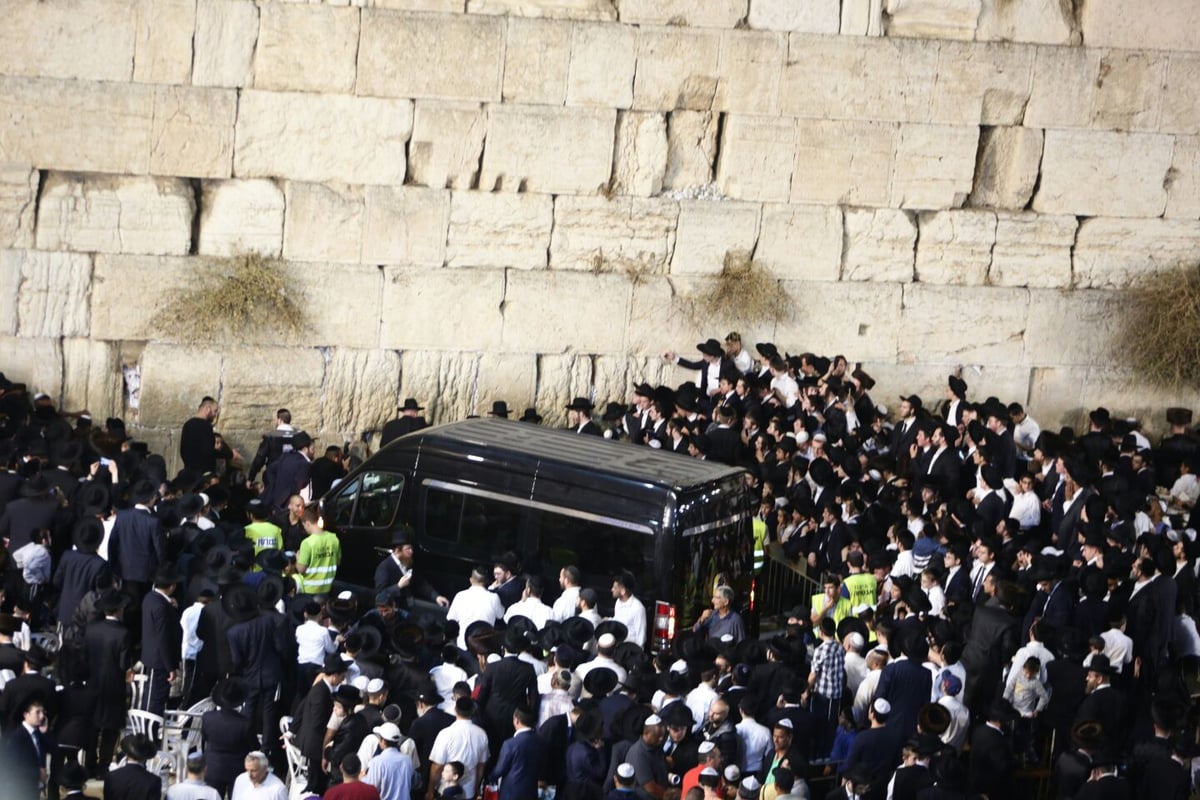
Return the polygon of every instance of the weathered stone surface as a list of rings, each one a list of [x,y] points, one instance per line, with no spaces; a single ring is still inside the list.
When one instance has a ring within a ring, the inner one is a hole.
[[[783,31],[793,31],[817,34],[839,34],[842,10],[838,0],[750,0],[749,14],[747,20],[750,28]]]
[[[649,364],[662,364],[667,381],[675,385],[680,378],[676,366],[663,364],[659,357],[664,350],[673,348],[688,352],[695,342],[702,341],[712,335],[719,322],[713,319],[702,319],[691,299],[711,286],[710,279],[695,276],[677,277],[653,276],[633,285],[627,351],[645,355]]]
[[[1072,364],[1087,365],[1104,364],[1110,362],[1123,300],[1118,293],[1081,290],[1066,292],[1047,290],[1030,290],[1029,322],[1025,342],[1027,363],[1035,365],[1053,365]]]
[[[1193,51],[1200,50],[1200,44],[1194,34],[1200,27],[1200,8],[1190,3],[1178,3],[1171,0],[1115,0],[1103,4],[1085,3],[1081,13],[1083,39],[1089,46],[1144,49],[1181,50]]]
[[[139,361],[141,381],[139,422],[145,426],[179,427],[181,421],[194,414],[201,398],[206,394],[215,395],[215,391],[222,386],[222,354],[216,350],[151,342],[145,348]],[[247,417],[242,405],[246,395],[234,396],[226,392],[221,396],[225,407],[222,417],[222,427],[232,424],[228,415],[232,412],[240,419]],[[267,410],[246,427],[264,427],[284,396],[292,403],[291,396],[280,394],[275,397],[273,409]],[[292,359],[280,358],[279,364],[288,366],[289,371],[299,372],[298,366]]]
[[[22,278],[20,260],[15,257],[11,257],[0,250],[0,336],[15,336],[17,332],[19,291]]]
[[[1006,286],[1026,286],[1032,288],[1069,288],[1072,283],[1072,254],[1078,222],[1074,216],[1055,216],[1023,212],[1002,212],[997,213],[996,242],[992,255],[990,278],[992,284]]]
[[[168,84],[182,84],[190,82],[192,68],[193,42],[196,20],[196,0],[138,0],[136,12],[136,38],[133,71],[133,79],[138,82]]]
[[[766,204],[763,208],[761,231],[755,251],[755,260],[785,280],[837,281],[840,276],[843,235],[842,211],[838,207]]]
[[[723,194],[736,199],[780,202],[788,200],[792,176],[791,172],[796,150],[796,121],[789,118],[759,117],[746,117],[729,115],[723,130],[720,157],[717,167],[717,182]]]
[[[409,166],[412,182],[436,188],[470,189],[478,178],[480,157],[487,125],[482,107],[473,103],[439,103],[431,101],[416,102],[412,140],[409,146]]]
[[[885,0],[885,9],[888,15],[886,30],[887,36],[910,37],[925,39],[947,39],[970,40],[974,38],[983,0]]]
[[[478,354],[467,352],[445,352],[410,350],[402,353],[401,395],[424,398],[425,416],[435,423],[462,419],[474,411],[478,389]]]
[[[554,427],[565,427],[567,420],[565,407],[576,397],[592,398],[595,388],[592,381],[594,356],[567,352],[562,354],[543,354],[538,357],[538,366],[540,376],[536,406],[544,418],[543,425]]]
[[[0,74],[105,81],[129,81],[132,72],[135,43],[135,4],[133,0],[95,0],[48,3],[31,0],[12,0],[4,4],[5,23],[0,27]]]
[[[152,254],[185,254],[190,250],[193,216],[196,211],[193,193],[186,181],[168,178],[121,177],[67,173],[50,173],[45,179],[38,214],[36,240],[39,249],[90,252]]]
[[[613,0],[468,0],[467,9],[470,13],[487,14],[501,14],[592,21],[616,21],[617,12],[613,5]]]
[[[389,350],[362,350],[337,347],[332,350],[326,367],[324,389],[326,401],[323,411],[323,429],[339,432],[346,439],[357,438],[358,432],[378,429],[395,416],[398,405],[397,396],[400,379],[400,354]]]
[[[773,32],[751,32],[738,30],[724,32],[721,37],[718,71],[720,79],[712,108],[716,110],[756,114],[778,114],[778,100],[781,74],[787,54],[787,39],[784,34]]]
[[[38,171],[25,165],[9,164],[0,164],[0,248],[12,247],[17,248],[32,247],[34,238],[34,223],[39,177]]]
[[[1068,425],[1078,430],[1087,428],[1089,412],[1101,405],[1109,409],[1115,418],[1135,417],[1143,421],[1142,430],[1152,437],[1167,433],[1163,412],[1166,407],[1191,407],[1195,402],[1195,395],[1185,390],[1173,392],[1150,386],[1130,372],[1105,366],[1093,367],[1052,367],[1033,370],[1029,408],[1037,409],[1038,419],[1044,429]]]
[[[737,251],[752,253],[758,238],[762,207],[758,204],[702,201],[682,201],[675,244],[670,269],[672,275],[717,275],[723,268],[727,253]]]
[[[937,83],[933,90],[929,122],[963,125],[1022,125],[1025,119],[1026,107],[1030,98],[1036,47],[1011,44],[984,44],[945,41],[938,45]]]
[[[542,269],[546,267],[553,217],[553,200],[547,195],[470,192],[455,191],[451,195],[449,223],[446,251],[446,265],[456,267],[514,267],[524,269]]]
[[[411,101],[326,95],[322,96],[294,93],[276,93],[248,90],[242,92],[236,130],[235,171],[239,177],[275,176],[307,181],[339,181],[349,183],[402,184],[405,177],[405,144],[412,133],[413,110]]]
[[[358,54],[358,94],[388,97],[433,98],[487,101],[500,100],[504,62],[505,20],[479,15],[424,15],[365,9],[362,13],[362,33]]]
[[[632,402],[633,387],[648,380],[653,386],[664,382],[660,379],[664,374],[664,368],[671,372],[668,380],[680,377],[674,365],[665,365],[657,355],[649,357],[628,357],[622,356],[597,356],[592,359],[592,383],[597,401],[597,411],[602,413],[607,402],[616,402],[628,405]],[[568,398],[564,405],[570,402]]]
[[[1162,110],[1163,88],[1166,79],[1167,55],[1162,53],[1117,51],[1104,53],[1100,63],[1100,73],[1097,80],[1090,127],[1123,131],[1158,131]]]
[[[445,261],[451,199],[450,191],[412,187],[386,187],[368,186],[365,191],[366,205],[366,217],[363,236],[362,261],[372,264],[405,264],[439,266]]]
[[[123,377],[119,367],[117,348],[111,343],[79,338],[63,338],[62,343],[63,373],[63,388],[62,403],[64,408],[75,410],[88,409],[95,419],[122,415],[123,401]]]
[[[421,348],[440,348],[465,351],[495,349],[500,334],[505,296],[505,274],[503,270],[451,270],[436,271],[388,267],[384,277],[383,306],[390,312],[383,316],[380,335],[381,347],[396,349]],[[403,362],[404,373],[403,384],[408,382],[408,357]],[[412,391],[404,390],[403,394],[412,395]]]
[[[967,383],[970,398],[981,398],[996,396],[1004,402],[1021,402],[1041,422],[1040,412],[1027,404],[1031,368],[1020,365],[1000,365],[969,363],[891,363],[867,360],[863,364],[863,369],[877,381],[877,386],[871,393],[872,398],[889,408],[889,418],[893,420],[898,410],[899,397],[915,394],[924,399],[926,408],[934,407],[943,399],[949,373],[963,367],[961,376]]]
[[[321,313],[311,314],[309,328],[298,337],[306,346],[337,346],[361,348],[373,348],[379,345],[379,325],[383,279],[381,270],[373,265],[307,263],[288,264],[289,288],[298,291],[302,298],[301,305],[307,309],[321,308]]]
[[[1048,130],[1045,137],[1040,186],[1033,200],[1033,209],[1044,213],[1107,216],[1158,217],[1166,207],[1167,194],[1164,184],[1171,164],[1173,137],[1160,135]]]
[[[45,392],[56,400],[60,396],[63,379],[62,350],[59,338],[18,339],[0,336],[0,351],[5,353],[4,375],[10,380],[27,384],[30,393]]]
[[[297,428],[318,431],[322,426],[322,383],[325,371],[325,360],[321,352],[314,348],[247,347],[229,350],[224,353],[221,375],[222,426],[242,430],[266,427],[284,398]],[[143,357],[143,398],[149,380],[153,377],[145,363],[150,347]],[[191,392],[194,396],[205,383],[192,383]],[[192,413],[200,398],[191,398]]]
[[[1180,136],[1175,138],[1171,169],[1168,177],[1166,217],[1190,219],[1200,218],[1200,136]]]
[[[972,190],[967,202],[968,206],[1018,210],[1025,208],[1033,192],[1037,179],[1042,156],[1043,134],[1041,130],[1022,127],[983,128]]]
[[[1069,12],[1059,0],[1023,0],[994,2],[983,2],[975,37],[980,40],[994,40],[1010,42],[1029,42],[1053,45],[1064,45],[1072,42],[1072,23]]]
[[[588,353],[624,353],[626,322],[629,317],[631,288],[625,275],[561,272],[532,273],[524,271],[511,271],[508,275],[504,301],[501,349],[512,352],[552,352],[566,348]]]
[[[694,27],[732,28],[747,15],[747,0],[708,0],[699,4],[688,0],[616,0],[621,23],[630,24],[655,25],[679,25]]]
[[[504,102],[561,105],[566,97],[567,76],[571,53],[572,26],[545,20],[510,17],[507,21],[502,95]]]
[[[613,185],[615,193],[647,197],[658,194],[662,189],[668,154],[667,129],[665,115],[649,112],[618,111],[614,161]]]
[[[907,208],[924,209],[956,208],[962,205],[971,191],[978,146],[979,128],[913,124],[900,126],[891,191],[891,205]]]
[[[675,201],[647,200],[617,196],[610,200],[600,197],[573,197],[564,195],[555,199],[553,234],[550,245],[550,265],[552,269],[594,270],[628,274],[640,279],[646,275],[665,273],[674,247],[679,208]]]
[[[638,30],[637,49],[637,67],[634,79],[633,108],[670,111],[675,109],[712,110],[717,94],[719,79],[719,61],[721,36],[719,32],[680,28],[642,28]]]
[[[900,363],[917,362],[952,364],[975,363],[1007,365],[1023,363],[1024,343],[1029,316],[1030,294],[1027,290],[995,287],[955,287],[916,283],[903,286],[903,303],[899,323],[904,333],[899,342]],[[970,325],[965,329],[961,323],[965,309],[970,309]],[[946,342],[947,330],[962,331],[953,342]]]
[[[289,181],[285,187],[285,215],[282,254],[287,260],[348,262],[361,260],[366,205],[362,187],[308,183]]]
[[[844,213],[845,235],[841,259],[841,279],[848,281],[877,281],[908,282],[913,279],[917,227],[913,218],[901,211],[886,209],[848,209]]]
[[[128,340],[172,339],[178,337],[173,331],[155,326],[154,318],[168,301],[165,288],[186,289],[197,283],[196,260],[179,257],[165,257],[98,254],[95,258],[91,289],[90,329],[92,339],[117,341]],[[148,276],[153,276],[153,289],[148,288]]]
[[[1200,245],[1200,223],[1194,220],[1094,218],[1085,220],[1080,224],[1074,252],[1074,273],[1077,286],[1089,288],[1125,287],[1135,282],[1144,273],[1196,263],[1196,253]]]
[[[466,9],[466,0],[365,0],[367,1],[357,0],[355,4],[383,9],[410,11],[450,13],[464,13]]]
[[[254,84],[256,88],[291,91],[350,93],[355,85],[360,13],[358,9],[323,5],[307,5],[288,3],[266,3],[262,9],[257,45],[254,52]]]
[[[509,419],[516,419],[520,414],[520,410],[532,404],[537,387],[538,369],[538,355],[531,353],[509,353],[487,352],[480,355],[478,366],[478,383],[480,393],[475,412],[482,415],[490,412],[493,402],[502,400],[507,403],[511,411]]]
[[[840,31],[841,35],[866,36],[883,36],[882,14],[883,10],[883,0],[842,0],[840,23]]]
[[[84,254],[14,250],[0,251],[0,271],[10,276],[20,276],[16,299],[16,333],[22,337],[86,336],[89,332],[88,296],[91,283],[92,267],[91,257]]]
[[[981,285],[987,282],[996,236],[997,222],[995,212],[971,209],[921,213],[918,218],[919,233],[916,254],[916,276],[921,282],[945,284]]]
[[[1024,120],[1025,125],[1036,128],[1088,127],[1091,121],[1097,82],[1100,76],[1100,64],[1103,52],[1094,48],[1070,47],[1038,47],[1035,55],[1031,93]]]
[[[793,299],[794,317],[780,322],[773,340],[782,346],[787,342],[819,342],[823,352],[854,354],[854,359],[896,361],[898,342],[907,337],[907,329],[902,329],[898,310],[901,306],[901,285],[785,281],[781,285]],[[824,313],[818,310],[838,308],[838,313]]]
[[[883,206],[889,204],[895,149],[899,134],[897,125],[886,123],[802,119],[797,122],[795,167],[792,174],[790,198],[793,203],[808,203]]]
[[[254,0],[197,0],[192,83],[198,86],[241,87],[248,85],[259,28],[259,10]]]
[[[608,184],[611,175],[616,115],[616,110],[519,106],[489,106],[487,139],[479,185],[485,191],[500,189],[507,192],[529,191],[553,194],[564,193],[586,194]]]
[[[202,255],[229,256],[250,252],[277,257],[282,251],[285,206],[283,193],[274,181],[261,179],[205,182],[202,190],[198,252]],[[328,221],[321,228],[328,229]]]
[[[689,186],[706,185],[712,181],[719,123],[719,116],[712,112],[700,112],[677,110],[667,114],[668,158],[663,184],[665,190],[681,189]]]
[[[234,149],[234,123],[237,113],[237,96],[234,90],[209,89],[180,86],[157,86],[154,95],[154,114],[150,128],[149,170],[153,174],[173,175],[200,178],[222,178],[231,176]]]
[[[566,101],[568,105],[587,105],[608,108],[629,108],[633,103],[637,45],[637,29],[624,26],[596,24],[578,24],[572,27],[570,61],[567,78]]]
[[[1165,84],[1163,88],[1163,98],[1160,131],[1165,132],[1192,134],[1200,131],[1200,55],[1185,53],[1170,53]]]

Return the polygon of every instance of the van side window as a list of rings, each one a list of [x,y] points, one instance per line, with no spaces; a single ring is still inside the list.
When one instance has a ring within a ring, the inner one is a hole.
[[[358,478],[338,487],[338,492],[324,504],[323,509],[324,522],[327,528],[336,529],[349,525],[352,517],[354,501],[359,489],[360,482]]]
[[[637,594],[643,594],[652,590],[654,583],[654,547],[655,537],[647,533],[622,529],[596,521],[585,520],[542,511],[540,528],[541,550],[547,560],[542,570],[545,574],[554,575],[564,566],[575,564],[581,571],[584,585],[608,588],[614,575],[623,569],[629,570],[637,580]],[[609,595],[601,593],[601,607],[611,610],[612,600]]]
[[[426,490],[423,541],[431,549],[477,560],[486,560],[505,551],[518,549],[518,535],[521,528],[521,518],[524,511],[521,507],[492,499],[430,488]]]
[[[383,528],[391,525],[399,507],[404,485],[404,475],[396,473],[367,471],[360,476],[361,487],[354,513],[353,522],[354,526]]]

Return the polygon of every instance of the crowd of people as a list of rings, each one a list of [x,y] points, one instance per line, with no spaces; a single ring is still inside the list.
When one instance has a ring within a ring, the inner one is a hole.
[[[635,385],[627,403],[574,399],[566,409],[570,430],[744,467],[759,500],[752,526],[756,554],[772,542],[782,559],[820,584],[780,614],[779,634],[757,639],[733,589],[711,586],[711,607],[664,652],[650,651],[646,612],[631,574],[615,574],[609,587],[583,586],[577,565],[550,576],[521,573],[520,554],[503,553],[464,576],[465,590],[431,586],[414,559],[412,531],[398,530],[375,572],[372,604],[332,591],[342,551],[313,503],[354,465],[339,446],[322,451],[282,407],[249,464],[219,436],[217,400],[205,396],[179,435],[181,470],[168,475],[166,459],[130,437],[119,417],[100,424],[0,376],[0,532],[4,545],[0,632],[0,722],[11,797],[77,797],[88,778],[103,780],[105,798],[160,797],[162,727],[129,733],[130,704],[158,719],[170,709],[197,709],[201,741],[167,791],[173,800],[285,798],[290,772],[307,796],[339,800],[728,798],[945,798],[1034,796],[1040,788],[1057,798],[1189,797],[1198,726],[1190,691],[1198,668],[1196,505],[1200,448],[1187,409],[1168,409],[1169,434],[1153,446],[1137,423],[1095,408],[1084,431],[1044,431],[1018,403],[971,399],[963,377],[950,374],[940,403],[905,395],[894,414],[871,398],[874,380],[842,357],[788,356],[765,342],[752,357],[735,333],[699,344],[697,360],[663,355],[691,375],[677,387]],[[429,424],[410,397],[380,434],[381,444]],[[532,407],[511,424],[541,424]],[[497,400],[491,416],[508,417],[507,404]]]

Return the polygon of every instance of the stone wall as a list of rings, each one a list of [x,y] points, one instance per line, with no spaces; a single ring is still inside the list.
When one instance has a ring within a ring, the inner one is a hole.
[[[1024,401],[1045,426],[1078,422],[1080,410],[1104,403],[1120,414],[1145,414],[1179,398],[1140,389],[1110,359],[1122,288],[1145,272],[1196,260],[1200,219],[1200,6],[1181,0],[356,0],[328,3],[237,0],[10,0],[0,47],[0,368],[76,409],[129,416],[142,437],[173,453],[175,432],[205,392],[222,400],[222,430],[247,446],[281,403],[327,443],[351,439],[389,419],[399,398],[417,396],[440,421],[487,409],[495,398],[538,407],[554,422],[571,396],[624,400],[633,381],[678,382],[688,377],[656,356],[736,328],[748,343],[771,339],[790,352],[844,353],[878,377],[884,403],[904,389],[938,397],[948,371],[961,367],[974,395]],[[282,258],[314,321],[302,339],[184,340],[150,320],[213,257],[253,251]],[[756,319],[735,308],[698,320],[691,302],[736,250],[748,251],[795,301],[786,319]],[[141,369],[140,409],[125,408],[121,366]]]

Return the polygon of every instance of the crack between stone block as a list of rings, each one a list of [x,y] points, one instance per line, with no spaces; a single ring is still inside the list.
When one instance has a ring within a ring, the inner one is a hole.
[[[200,232],[200,223],[202,212],[202,186],[200,180],[193,178],[188,181],[192,189],[194,200],[194,209],[191,228],[188,254],[193,256],[198,255]],[[285,213],[285,226],[286,224],[286,211]],[[282,239],[281,241],[281,254],[282,252]]]
[[[921,236],[921,228],[919,215],[917,212],[909,210],[903,210],[903,213],[913,222],[915,230],[915,235],[912,250],[912,283],[920,283],[920,277],[917,266],[917,258]]]
[[[37,170],[37,183],[34,190],[33,203],[33,211],[31,237],[32,235],[31,245],[36,248],[38,226],[42,196],[48,174],[48,170]]]
[[[984,277],[984,285],[992,285],[992,271],[994,264],[994,252],[997,244],[998,224],[998,214],[991,212],[992,228],[991,242],[988,255],[988,262]]]
[[[194,82],[194,75],[196,55],[196,25],[193,24],[191,37],[189,41],[190,50],[189,69],[189,82]],[[193,3],[193,20],[195,20],[198,0]]]
[[[711,181],[716,181],[722,152],[723,136],[727,115],[723,112],[718,112],[717,123],[712,161],[710,165],[711,169],[711,173],[710,177]]]
[[[1075,216],[1076,226],[1069,251],[1070,275],[1070,279],[1068,283],[1068,287],[1074,289],[1077,283],[1077,275],[1075,265],[1075,253],[1078,242],[1079,234],[1083,224],[1088,218],[1081,216]]]
[[[839,282],[845,280],[847,256],[850,244],[849,237],[849,233],[847,229],[847,208],[839,206],[842,220],[842,239],[837,278]]]

